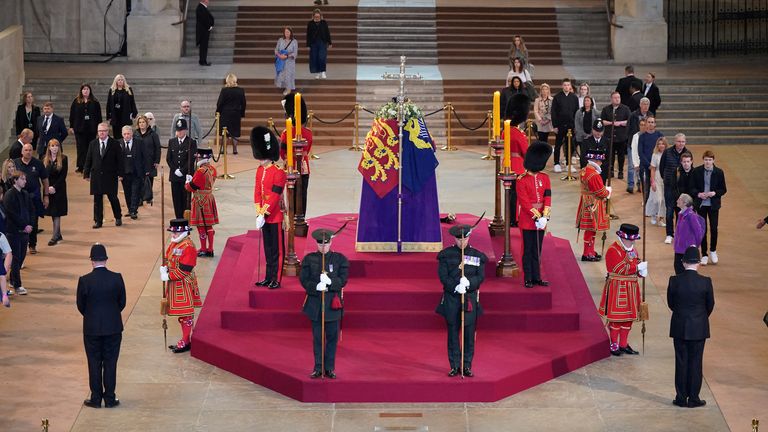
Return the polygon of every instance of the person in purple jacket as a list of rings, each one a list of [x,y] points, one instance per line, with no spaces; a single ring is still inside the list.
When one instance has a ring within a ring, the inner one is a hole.
[[[701,244],[704,234],[704,219],[696,213],[693,207],[693,199],[690,195],[683,193],[678,197],[676,205],[681,209],[678,217],[674,239],[674,264],[675,274],[680,274],[684,272],[683,259],[686,249],[691,246]]]

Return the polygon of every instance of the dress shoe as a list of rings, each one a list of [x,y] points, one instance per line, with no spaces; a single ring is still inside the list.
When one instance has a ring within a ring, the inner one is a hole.
[[[688,405],[686,400],[684,399],[677,399],[677,398],[672,401],[673,405],[675,405],[679,407],[687,407]]]
[[[707,405],[705,400],[697,399],[689,399],[688,402],[688,408],[694,408],[703,406]]]
[[[171,350],[174,354],[183,353],[191,350],[191,343],[187,343],[184,347],[181,348],[175,347]]]
[[[326,370],[324,375],[330,379],[336,379],[336,375],[334,371],[330,370]]]
[[[600,261],[602,257],[603,256],[599,254],[595,254],[594,256],[598,262],[599,261]]]
[[[58,240],[53,238],[48,242],[48,246],[53,246],[57,244],[58,242]]]
[[[627,345],[626,347],[620,348],[621,351],[626,354],[632,355],[636,355],[640,354],[639,352],[633,349],[632,348],[631,346]]]
[[[448,375],[449,377],[453,377],[457,375],[458,375],[459,372],[457,368],[453,368],[449,371]]]
[[[624,175],[623,172],[620,171],[618,174],[618,177],[616,178],[620,179],[624,179]]]
[[[266,278],[263,280],[255,283],[256,286],[267,286],[272,282],[270,279]]]
[[[199,257],[203,257],[207,256],[207,252],[203,249],[202,249],[198,251],[197,256]]]
[[[34,255],[38,253],[37,252],[36,247],[29,246],[28,252],[30,255]]]
[[[534,286],[534,282],[531,280],[526,280],[524,283],[524,287],[527,288],[532,288]]]
[[[627,188],[626,190],[629,194],[633,194],[634,193],[634,189],[632,188]]]
[[[211,66],[211,63],[209,62],[199,62],[199,65],[204,66]]]
[[[466,377],[470,377],[470,378],[474,376],[474,375],[471,369],[467,367],[468,368],[464,368],[463,373],[464,376]]]
[[[121,218],[117,218],[115,221],[115,226],[119,226],[118,227],[122,225],[122,220]]]
[[[322,372],[318,370],[314,370],[309,376],[310,378],[314,379],[318,378],[322,376]]]
[[[105,401],[105,408],[112,408],[116,407],[121,404],[120,403],[119,399],[115,399],[114,401],[108,402]]]
[[[45,230],[41,228],[40,228],[36,230],[38,231],[37,232],[38,234],[43,232]]]
[[[513,221],[511,222],[510,223],[510,227],[513,228],[517,228],[519,226],[517,221]]]
[[[101,408],[101,401],[94,401],[90,399],[86,399],[85,401],[84,399],[83,405],[92,408]]]
[[[129,215],[132,220],[134,220],[138,219],[138,215],[137,212],[134,212]]]
[[[102,223],[96,223],[91,227],[94,229],[98,229],[102,227]]]
[[[620,356],[622,355],[622,351],[619,349],[615,350],[610,350],[611,355],[616,356]]]
[[[581,260],[581,261],[590,262],[598,262],[599,260],[599,259],[596,255],[594,256],[582,255]]]
[[[208,250],[210,251],[207,251],[205,256],[208,257],[214,257],[214,251],[212,250]]]
[[[276,289],[280,288],[280,283],[276,281],[271,281],[267,286],[268,289]]]
[[[549,286],[549,282],[544,280],[535,280],[533,281],[534,285],[545,287]]]

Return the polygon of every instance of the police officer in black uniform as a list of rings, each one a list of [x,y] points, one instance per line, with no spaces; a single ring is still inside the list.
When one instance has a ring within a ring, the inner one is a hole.
[[[303,259],[300,272],[300,281],[306,292],[306,296],[303,308],[303,312],[309,317],[312,322],[314,361],[314,368],[310,378],[317,378],[323,375],[332,379],[336,378],[335,371],[335,358],[340,326],[340,322],[343,312],[343,297],[342,290],[348,279],[349,262],[345,256],[339,253],[330,251],[331,241],[335,233],[327,229],[317,229],[312,232],[312,236],[317,242],[318,251],[306,255]],[[322,346],[322,312],[321,307],[323,293],[325,293],[325,304],[322,306],[325,310],[325,333],[324,370],[321,358]]]
[[[191,175],[194,171],[194,159],[193,157],[197,150],[197,142],[187,135],[188,126],[186,119],[178,119],[175,125],[176,133],[176,137],[169,140],[166,161],[169,168],[169,180],[171,184],[171,188],[175,217],[178,219],[184,218],[184,212],[189,206],[188,192],[184,188],[187,179],[187,175]]]
[[[444,293],[436,311],[446,319],[448,334],[447,338],[448,356],[451,369],[447,376],[453,377],[461,373],[465,376],[472,377],[473,373],[471,367],[474,351],[474,339],[476,319],[478,314],[482,314],[482,310],[478,302],[478,290],[485,277],[485,265],[487,261],[486,255],[468,245],[468,239],[473,228],[469,225],[461,224],[450,228],[449,233],[455,237],[456,245],[445,248],[437,256],[439,263],[438,270]],[[463,365],[460,360],[461,352],[459,342],[461,319],[461,308],[462,294],[464,294],[464,354]],[[465,270],[462,277],[462,265]]]
[[[599,149],[603,150],[607,155],[608,151],[608,144],[609,138],[603,136],[605,128],[601,118],[597,118],[593,123],[591,136],[584,140],[582,144],[581,155],[581,167],[582,169],[587,165],[587,161],[585,155],[595,150]],[[608,170],[606,168],[600,173],[604,183],[607,183],[608,174]]]

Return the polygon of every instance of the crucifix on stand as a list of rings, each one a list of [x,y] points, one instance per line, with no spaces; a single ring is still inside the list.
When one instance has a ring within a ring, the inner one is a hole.
[[[398,170],[398,202],[397,225],[397,253],[402,252],[402,206],[403,202],[402,183],[402,169],[403,137],[404,108],[405,98],[405,80],[419,80],[423,79],[422,74],[406,74],[405,70],[406,66],[406,56],[400,56],[400,69],[399,73],[386,73],[382,74],[382,79],[387,80],[399,80],[399,90],[397,98],[398,109],[397,114],[399,151],[398,152],[398,159],[400,166]]]

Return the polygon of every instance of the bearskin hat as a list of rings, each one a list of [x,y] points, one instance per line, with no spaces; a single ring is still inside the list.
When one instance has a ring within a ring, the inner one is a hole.
[[[283,97],[283,106],[286,114],[286,118],[291,118],[295,126],[297,120],[294,118],[295,112],[295,93],[290,93]],[[308,117],[308,111],[305,99],[302,94],[301,103],[301,124],[306,125]]]
[[[267,128],[263,126],[257,126],[252,129],[250,136],[250,142],[254,158],[260,160],[270,159],[276,162],[279,158],[279,140],[275,134]]]
[[[528,96],[521,94],[514,94],[507,102],[505,109],[505,119],[509,119],[514,127],[515,126],[526,121],[528,117],[531,102]]]
[[[524,158],[524,168],[531,172],[538,172],[544,169],[549,158],[552,153],[552,147],[547,143],[540,141],[535,141],[528,149]]]

